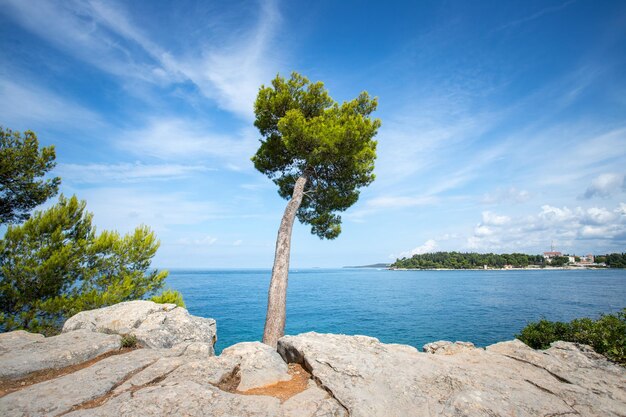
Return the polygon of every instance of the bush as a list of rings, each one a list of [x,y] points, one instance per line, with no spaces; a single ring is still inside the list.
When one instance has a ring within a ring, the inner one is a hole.
[[[534,349],[548,349],[553,341],[566,340],[568,331],[568,324],[561,322],[553,322],[543,319],[536,322],[529,323],[516,337]]]
[[[516,337],[531,347],[537,349],[547,349],[552,342],[559,340],[584,344],[592,346],[595,351],[620,364],[626,365],[626,307],[620,312],[614,315],[603,315],[597,320],[586,318],[576,319],[568,323],[560,322],[553,322],[543,319],[536,322],[529,323]]]
[[[121,348],[133,348],[137,347],[138,343],[138,340],[136,336],[132,334],[126,334],[122,336],[121,343]]]
[[[168,289],[164,291],[159,295],[153,296],[150,300],[156,303],[165,304],[169,303],[174,304],[180,307],[185,308],[185,304],[181,293],[174,290]]]

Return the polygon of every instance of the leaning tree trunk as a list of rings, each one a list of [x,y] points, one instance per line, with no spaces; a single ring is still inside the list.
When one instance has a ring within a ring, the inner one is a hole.
[[[291,199],[288,203],[281,221],[276,243],[275,256],[268,296],[268,301],[265,325],[263,339],[263,343],[276,348],[278,339],[284,335],[285,322],[286,318],[286,301],[290,252],[290,244],[293,225],[296,214],[301,204],[304,194],[304,188],[308,177],[304,175],[297,179]]]

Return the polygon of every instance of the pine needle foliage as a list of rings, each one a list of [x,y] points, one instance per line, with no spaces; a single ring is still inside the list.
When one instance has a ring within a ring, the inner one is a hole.
[[[381,124],[380,120],[370,117],[377,107],[377,100],[364,91],[352,100],[339,104],[330,97],[322,82],[312,83],[305,77],[293,71],[289,79],[278,76],[272,81],[271,86],[261,86],[255,104],[255,125],[263,136],[260,147],[252,158],[255,168],[273,180],[281,197],[291,199],[296,181],[299,177],[306,177],[305,196],[297,212],[300,222],[311,225],[311,232],[321,238],[332,239],[338,237],[341,231],[341,217],[338,213],[346,210],[358,200],[359,188],[367,186],[375,179],[374,170],[377,142],[373,139]]]
[[[168,272],[150,269],[151,260],[160,245],[154,234],[147,226],[137,227],[133,232],[123,236],[116,232],[107,231],[97,234],[92,222],[92,214],[86,211],[86,203],[74,197],[68,198],[61,196],[57,204],[44,211],[36,212],[23,224],[15,226],[10,225],[0,243],[0,331],[23,329],[50,335],[58,332],[64,321],[78,312],[102,307],[129,300],[140,299],[153,294],[162,288]]]
[[[36,134],[30,130],[23,133],[0,127],[0,225],[8,223],[18,223],[27,219],[31,210],[44,202],[49,198],[57,194],[60,181],[59,177],[45,179],[43,178],[55,165],[55,150],[53,146],[44,147],[40,149]]]

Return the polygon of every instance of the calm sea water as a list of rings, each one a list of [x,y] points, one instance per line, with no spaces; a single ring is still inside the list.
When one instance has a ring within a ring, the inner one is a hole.
[[[579,317],[597,317],[601,313],[614,313],[626,307],[626,270],[420,271],[397,271],[362,269],[311,269],[290,271],[288,293],[286,334],[296,334],[309,331],[370,335],[384,342],[409,344],[419,348],[426,343],[438,340],[464,340],[483,346],[510,339],[530,321],[544,317],[550,320],[569,320]],[[188,309],[193,315],[216,318],[218,331],[217,351],[238,342],[258,340],[262,337],[270,270],[213,270],[195,271],[171,270],[167,282],[170,287],[182,292]]]

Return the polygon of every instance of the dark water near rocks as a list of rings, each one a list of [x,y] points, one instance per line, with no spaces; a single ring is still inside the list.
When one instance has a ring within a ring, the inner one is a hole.
[[[601,313],[614,313],[626,307],[626,270],[418,271],[395,271],[364,269],[309,269],[291,271],[289,281],[286,334],[294,334],[309,331],[367,335],[377,337],[383,342],[408,344],[419,348],[426,343],[442,339],[470,341],[480,346],[511,339],[527,322],[541,318],[566,321],[580,317],[597,317]],[[240,341],[260,340],[263,329],[270,270],[212,270],[194,271],[172,270],[167,281],[169,286],[182,292],[188,309],[193,315],[216,318],[218,330],[217,351]]]

